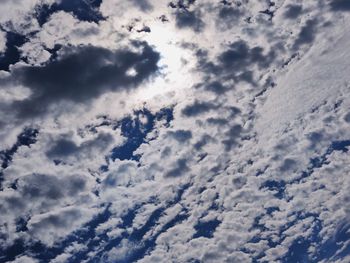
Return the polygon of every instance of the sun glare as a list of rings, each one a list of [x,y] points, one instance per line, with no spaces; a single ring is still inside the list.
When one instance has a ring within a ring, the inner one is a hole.
[[[182,89],[188,86],[190,80],[189,76],[188,65],[191,56],[189,51],[180,47],[181,38],[175,30],[169,26],[163,25],[155,24],[151,26],[152,30],[145,38],[150,45],[154,46],[156,50],[160,53],[161,58],[159,63],[160,71],[160,75],[155,78],[151,83],[147,84],[145,88],[140,90],[138,97],[141,100],[147,100],[159,95],[172,91]]]

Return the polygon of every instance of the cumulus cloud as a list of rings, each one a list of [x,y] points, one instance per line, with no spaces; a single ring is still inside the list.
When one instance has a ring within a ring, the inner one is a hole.
[[[192,28],[195,32],[199,32],[203,29],[204,25],[204,23],[200,18],[200,13],[196,13],[192,11],[184,10],[180,10],[176,12],[176,26],[181,29],[184,28]]]
[[[28,99],[19,102],[15,105],[20,117],[32,117],[36,115],[45,113],[50,104],[64,100],[79,102],[88,101],[99,96],[107,91],[124,90],[134,88],[143,81],[148,79],[158,71],[157,64],[159,60],[159,54],[144,42],[135,42],[131,45],[142,50],[140,51],[122,50],[112,51],[98,47],[90,46],[71,48],[67,48],[59,58],[42,66],[18,66],[12,70],[13,81],[18,83],[31,89],[32,94]],[[130,69],[136,70],[134,75],[127,74]]]
[[[45,214],[36,216],[31,219],[28,225],[30,235],[34,238],[38,239],[46,245],[51,246],[56,242],[58,238],[64,237],[72,231],[78,227],[80,227],[91,218],[93,214],[93,210],[86,210],[78,209],[73,207],[61,210],[59,210],[54,213]]]

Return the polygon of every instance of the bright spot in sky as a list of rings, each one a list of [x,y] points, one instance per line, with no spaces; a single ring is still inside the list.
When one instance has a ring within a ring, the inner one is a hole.
[[[137,72],[135,68],[133,67],[131,68],[130,68],[126,71],[126,75],[130,77],[135,77],[137,74]]]
[[[159,63],[160,71],[160,75],[157,77],[142,90],[141,88],[137,97],[142,100],[147,100],[162,94],[173,91],[177,91],[190,86],[193,81],[193,72],[191,75],[189,68],[192,61],[190,51],[182,48],[179,39],[181,39],[175,29],[163,24],[160,25],[155,22],[151,27],[152,31],[146,35],[144,39],[160,53],[161,58]]]

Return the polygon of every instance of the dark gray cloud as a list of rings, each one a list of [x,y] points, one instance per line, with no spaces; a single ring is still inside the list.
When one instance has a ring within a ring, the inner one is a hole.
[[[199,17],[201,16],[200,12],[190,11],[189,11],[185,9],[180,9],[175,13],[176,17],[176,26],[181,29],[184,28],[191,28],[196,32],[201,32],[203,29],[205,25],[201,18]]]
[[[344,120],[348,123],[350,123],[350,112],[348,113],[344,116]]]
[[[306,22],[306,23],[301,29],[301,30],[294,44],[294,48],[297,49],[302,45],[311,43],[314,41],[317,31],[317,20],[313,19],[311,19]]]
[[[260,69],[266,69],[273,63],[276,58],[277,51],[273,49],[267,51],[263,48],[259,46],[255,46],[251,47],[245,40],[238,40],[228,45],[221,53],[219,53],[214,61],[209,58],[207,50],[201,49],[196,49],[197,65],[199,71],[207,73],[202,82],[195,85],[195,88],[213,92],[218,95],[224,94],[229,90],[236,88],[232,83],[228,86],[225,84],[226,80],[231,82],[233,80],[237,83],[242,82],[246,82],[256,87],[259,80],[255,73],[257,68]]]
[[[225,6],[221,8],[218,15],[219,15],[219,18],[226,20],[236,20],[241,16],[241,12],[238,7],[226,6]]]
[[[208,118],[207,120],[208,124],[212,125],[216,125],[221,126],[226,125],[228,122],[228,120],[224,118]]]
[[[56,141],[46,153],[47,156],[52,159],[57,158],[64,158],[76,155],[83,152],[90,152],[94,150],[99,150],[101,151],[109,147],[113,141],[113,137],[109,134],[105,134],[101,133],[98,137],[92,140],[85,142],[78,146],[75,142],[67,138],[62,138]]]
[[[60,139],[55,143],[51,149],[47,152],[47,156],[52,158],[52,157],[56,158],[55,157],[67,156],[76,153],[79,149],[79,148],[73,141],[66,139]]]
[[[199,11],[190,11],[191,6],[195,4],[196,0],[179,0],[177,1],[173,1],[169,3],[169,7],[176,9],[175,15],[176,21],[176,26],[181,29],[184,28],[190,28],[194,30],[196,32],[201,32],[204,28],[205,24],[201,18],[201,12]]]
[[[218,14],[218,18],[217,25],[221,28],[228,28],[233,27],[236,25],[238,25],[239,19],[243,16],[243,12],[236,6],[235,7],[231,6],[224,5],[219,11]]]
[[[222,142],[225,146],[225,150],[229,151],[234,146],[237,144],[237,140],[238,140],[242,132],[242,126],[237,124],[237,125],[232,126],[225,134],[227,137],[228,138],[222,141]]]
[[[274,51],[265,52],[263,48],[258,46],[251,47],[243,40],[239,40],[232,43],[222,52],[218,55],[217,59],[219,63],[215,63],[209,60],[207,51],[201,49],[197,50],[196,54],[198,61],[198,68],[209,74],[220,75],[224,77],[227,75],[228,79],[233,79],[237,81],[244,81],[253,82],[253,75],[249,67],[256,65],[260,68],[267,68],[273,61],[276,55]],[[220,81],[216,80],[212,82],[207,78],[208,86],[205,88],[219,94],[226,92]]]
[[[45,227],[50,227],[54,226],[55,227],[64,228],[68,225],[71,224],[70,222],[75,219],[81,215],[79,211],[80,210],[76,210],[70,209],[72,210],[65,211],[61,214],[52,214],[42,219],[40,222],[32,224],[31,228],[32,227],[31,231],[36,231],[36,228],[41,229]]]
[[[271,53],[266,56],[263,54],[264,50],[260,47],[256,47],[250,48],[246,42],[242,40],[240,40],[231,44],[228,49],[219,56],[219,60],[221,64],[225,67],[230,68],[230,70],[239,70],[251,65],[252,64],[258,64],[262,68],[267,67],[270,63],[274,55]]]
[[[173,168],[164,176],[167,177],[177,177],[181,176],[188,171],[189,171],[189,168],[187,164],[188,160],[186,159],[178,159],[175,164]]]
[[[208,83],[210,84],[205,84],[204,86],[205,90],[210,91],[217,94],[222,94],[224,93],[229,89],[223,85],[223,84],[218,81],[214,81],[212,82]]]
[[[188,130],[179,130],[175,131],[171,131],[167,133],[174,138],[176,140],[181,143],[183,143],[191,139],[192,137],[192,132]]]
[[[331,9],[331,10],[336,11],[350,11],[350,1],[346,0],[334,0],[330,3]]]
[[[4,199],[0,207],[1,214],[11,214],[16,215],[16,218],[30,215],[33,210],[38,209],[42,211],[48,211],[53,209],[53,208],[61,205],[69,199],[74,198],[86,191],[88,179],[84,176],[78,174],[66,175],[62,174],[59,176],[47,174],[36,173],[32,173],[22,177],[22,178],[17,179],[12,188],[14,190],[11,195]]]
[[[284,14],[284,17],[290,19],[294,19],[298,17],[301,13],[302,11],[302,7],[301,5],[297,5],[296,3],[296,5],[292,4],[293,5],[288,5],[286,6],[286,10]]]
[[[52,175],[38,174],[33,174],[27,176],[22,180],[18,184],[18,189],[27,200],[41,199],[45,198],[49,200],[58,200],[63,198],[66,196],[74,196],[80,193],[85,190],[86,186],[86,180],[81,176],[69,176],[61,178]]]
[[[214,142],[215,140],[214,138],[207,134],[206,134],[204,135],[203,135],[199,141],[194,144],[194,148],[197,150],[201,150],[203,147],[211,142]]]
[[[242,73],[237,75],[234,79],[238,82],[247,82],[253,84],[251,85],[255,85],[256,84],[254,79],[254,75],[253,71],[249,70],[246,71]]]
[[[189,105],[188,105],[182,110],[182,114],[187,117],[194,117],[209,111],[217,108],[217,106],[209,102],[204,102],[198,101],[196,100],[193,104]]]
[[[72,208],[67,208],[58,212],[45,214],[33,220],[30,220],[28,226],[28,233],[34,240],[39,239],[43,243],[50,244],[49,246],[55,242],[59,241],[61,237],[63,237],[71,232],[75,228],[80,225],[86,220],[88,220],[88,214],[84,211],[75,207],[70,207]]]
[[[149,11],[153,10],[153,7],[151,3],[147,0],[132,0],[131,2],[141,10],[146,12]]]
[[[239,40],[232,43],[222,52],[217,57],[217,61],[216,63],[209,60],[207,51],[203,50],[198,50],[196,54],[198,61],[198,68],[208,74],[202,88],[206,90],[211,91],[219,95],[224,93],[229,89],[222,84],[224,80],[228,80],[237,82],[247,82],[255,86],[256,86],[256,80],[253,69],[257,66],[260,69],[264,69],[271,65],[276,56],[276,53],[273,49],[267,52],[261,47],[257,46],[251,47],[243,40]],[[220,76],[220,79],[216,78]],[[233,88],[232,84],[230,88]],[[216,77],[212,78],[212,76]]]
[[[308,134],[307,135],[307,139],[308,139],[310,144],[309,147],[311,149],[316,149],[317,147],[317,146],[321,145],[321,143],[325,138],[324,139],[324,134],[322,132],[318,132],[314,131],[316,132],[312,132]]]
[[[196,0],[179,0],[175,1],[171,1],[169,4],[170,7],[172,8],[187,9],[191,7],[191,6],[195,4]]]
[[[284,172],[289,171],[293,169],[297,166],[297,162],[295,160],[288,158],[286,158],[283,162],[282,166],[280,168],[281,171]]]
[[[133,42],[131,45],[142,50],[140,52],[129,50],[120,50],[112,51],[101,47],[89,46],[84,46],[67,49],[63,53],[58,59],[54,60],[43,66],[23,66],[15,68],[12,73],[13,80],[31,89],[32,95],[26,100],[19,102],[15,105],[20,117],[32,117],[45,112],[50,104],[64,100],[78,102],[85,102],[97,97],[108,91],[114,91],[130,89],[134,88],[157,72],[160,55],[150,46],[145,42]],[[135,74],[127,74],[130,69],[134,70]]]

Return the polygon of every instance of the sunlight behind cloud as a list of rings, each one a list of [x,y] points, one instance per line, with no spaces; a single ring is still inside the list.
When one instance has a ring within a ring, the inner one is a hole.
[[[137,98],[141,100],[148,100],[158,95],[173,91],[178,91],[182,89],[190,87],[194,80],[194,76],[190,71],[193,62],[190,52],[180,46],[183,39],[175,29],[169,26],[155,22],[151,27],[152,31],[146,35],[144,39],[160,53],[161,58],[159,64],[161,70],[159,75],[151,83],[147,84],[145,88],[140,90]]]

